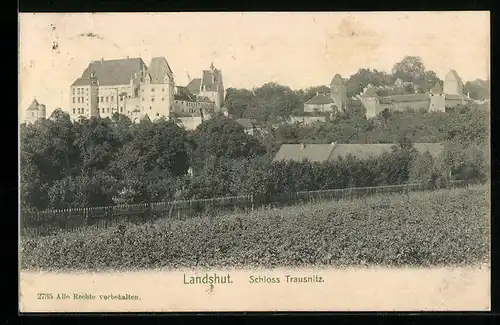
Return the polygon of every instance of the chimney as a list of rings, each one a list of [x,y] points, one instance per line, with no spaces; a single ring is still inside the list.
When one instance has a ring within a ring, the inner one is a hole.
[[[305,148],[305,144],[303,143],[301,143],[301,150],[304,150]]]

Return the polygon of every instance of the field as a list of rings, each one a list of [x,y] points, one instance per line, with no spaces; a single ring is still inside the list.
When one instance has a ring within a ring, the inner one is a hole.
[[[247,214],[235,213],[214,218],[203,217],[186,220],[170,220],[166,218],[140,225],[125,224],[104,228],[88,228],[77,231],[68,231],[45,237],[27,236],[21,238],[21,267],[25,270],[71,270],[88,271],[186,268],[299,267],[319,266],[324,267],[377,266],[457,266],[488,262],[490,257],[489,189],[485,186],[468,187],[415,193],[410,193],[408,197],[400,194],[386,194],[382,196],[333,202],[327,201],[277,209],[259,209]]]

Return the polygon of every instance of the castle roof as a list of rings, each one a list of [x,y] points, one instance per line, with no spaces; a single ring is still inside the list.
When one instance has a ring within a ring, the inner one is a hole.
[[[387,103],[385,104],[396,102],[410,102],[421,101],[430,100],[429,94],[425,94],[421,93],[419,94],[414,94],[398,95],[394,95],[390,96],[380,97],[380,102],[383,103]]]
[[[38,106],[40,105],[36,99],[35,98],[27,109],[29,111],[34,110],[38,110]]]
[[[333,78],[331,82],[331,85],[339,86],[344,85],[344,82],[342,78],[339,74],[336,74]]]
[[[446,74],[445,78],[449,80],[455,80],[459,82],[462,82],[462,80],[456,71],[452,69]]]
[[[334,103],[334,102],[331,97],[330,94],[317,94],[316,96],[305,102],[305,104],[316,105],[321,105]]]
[[[151,59],[151,62],[148,68],[148,74],[150,75],[151,79],[151,83],[158,84],[166,83],[165,82],[165,76],[173,74],[172,73],[172,71],[165,57],[155,57]]]
[[[193,95],[188,89],[188,88],[180,86],[176,86],[177,90],[177,92],[178,93],[174,94],[174,100],[192,101],[193,103],[195,100]]]
[[[134,58],[130,59],[121,59],[92,61],[83,73],[82,76],[75,81],[71,86],[84,85],[89,85],[90,81],[91,73],[94,72],[95,78],[99,80],[99,85],[122,85],[129,84],[135,73],[138,73],[147,68],[146,65],[141,58]]]
[[[190,81],[186,87],[192,94],[199,94],[201,87],[201,78],[195,78]]]

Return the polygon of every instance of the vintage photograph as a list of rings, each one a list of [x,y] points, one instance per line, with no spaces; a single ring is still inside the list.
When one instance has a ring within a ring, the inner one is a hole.
[[[20,308],[21,312],[149,311],[458,310],[490,310],[490,16],[488,11],[411,12],[73,13],[19,13],[19,236]]]

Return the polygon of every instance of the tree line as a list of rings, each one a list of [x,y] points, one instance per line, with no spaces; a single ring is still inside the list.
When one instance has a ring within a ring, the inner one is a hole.
[[[274,123],[281,117],[296,115],[306,115],[303,110],[303,104],[318,93],[326,93],[330,92],[329,86],[323,85],[297,90],[293,90],[287,86],[272,82],[253,89],[243,89],[231,88],[227,89],[225,101],[229,113],[238,118],[249,118],[256,119],[263,123],[267,122]],[[384,96],[400,94],[428,93],[438,82],[442,87],[442,82],[433,70],[427,70],[421,58],[416,56],[406,56],[401,61],[396,63],[390,73],[373,69],[360,69],[354,74],[345,79],[346,92],[349,104],[345,114],[355,114],[363,109],[361,103],[352,97],[363,92],[363,89],[369,85],[374,86],[379,96]],[[470,94],[471,98],[479,100],[488,99],[490,86],[488,81],[478,80],[466,82],[463,89],[464,94]],[[401,82],[401,86],[394,86],[398,78]]]
[[[94,118],[71,122],[69,115],[58,109],[49,119],[39,120],[35,124],[21,125],[21,203],[23,208],[52,209],[152,202],[181,199],[190,199],[252,194],[266,196],[295,191],[329,189],[353,186],[372,186],[398,184],[416,181],[443,183],[450,179],[486,180],[489,176],[488,114],[483,109],[463,107],[451,112],[399,112],[386,118],[382,116],[370,119],[350,115],[308,126],[282,124],[270,128],[265,132],[250,136],[234,118],[217,115],[205,121],[195,131],[188,131],[178,125],[175,119],[152,122],[146,119],[135,125],[124,115],[115,114],[112,118]],[[397,143],[393,151],[363,161],[353,157],[321,163],[301,162],[272,162],[279,145],[286,142],[351,143]],[[443,142],[447,149],[439,158],[416,152],[412,148],[412,142]]]

